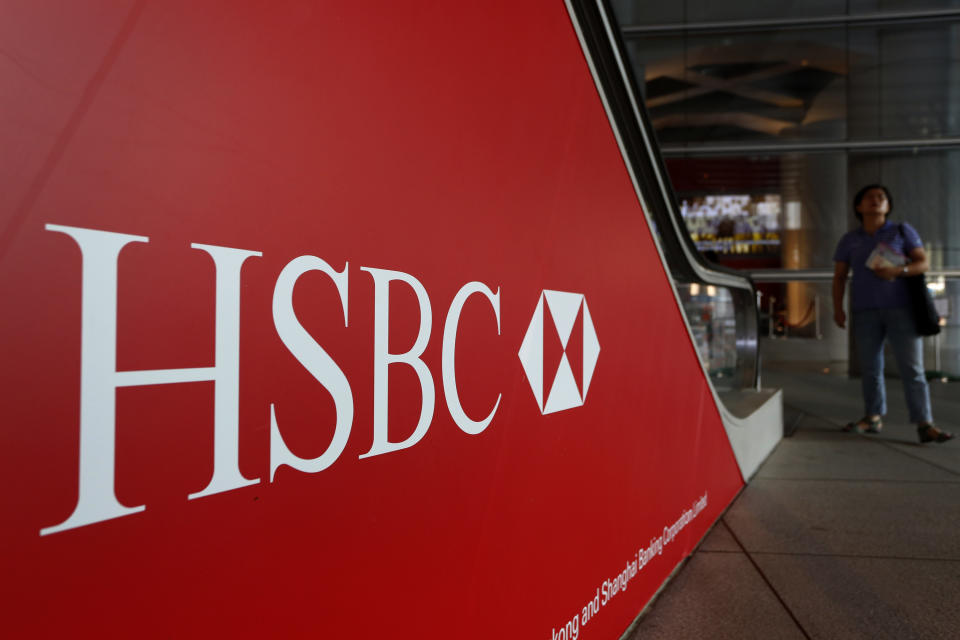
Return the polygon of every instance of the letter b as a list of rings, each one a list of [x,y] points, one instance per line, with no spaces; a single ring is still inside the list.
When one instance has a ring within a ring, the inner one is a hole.
[[[396,271],[361,267],[373,277],[375,285],[374,350],[374,400],[373,443],[370,450],[359,458],[365,458],[411,447],[422,439],[431,424],[435,402],[435,390],[432,376],[428,368],[421,358],[429,340],[432,326],[432,314],[429,298],[423,285],[411,275]],[[422,392],[422,402],[420,416],[414,432],[403,442],[389,442],[388,415],[389,364],[406,363],[414,369],[419,379]],[[401,354],[388,353],[389,331],[389,282],[396,280],[403,282],[413,289],[418,299],[421,318],[419,331],[415,343],[407,353]]]

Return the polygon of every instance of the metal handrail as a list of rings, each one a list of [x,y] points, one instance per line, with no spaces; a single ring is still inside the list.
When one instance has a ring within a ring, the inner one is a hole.
[[[696,22],[651,25],[624,25],[622,30],[626,38],[635,38],[654,35],[658,36],[693,33],[763,32],[773,30],[815,29],[853,27],[861,27],[891,24],[901,25],[907,23],[942,22],[960,17],[960,9],[945,9],[877,12],[849,15],[845,14],[824,16]]]
[[[834,273],[833,268],[810,268],[806,269],[760,269],[746,272],[754,282],[808,282],[829,281],[833,279]],[[940,278],[951,279],[960,278],[960,269],[954,268],[950,269],[930,269],[924,275],[930,278]]]
[[[760,155],[779,155],[793,153],[834,153],[838,152],[857,153],[874,153],[882,151],[910,151],[951,149],[960,146],[960,136],[946,136],[937,138],[916,138],[857,140],[798,141],[780,140],[773,142],[691,143],[671,144],[663,145],[662,152],[665,157],[699,157],[755,154]]]

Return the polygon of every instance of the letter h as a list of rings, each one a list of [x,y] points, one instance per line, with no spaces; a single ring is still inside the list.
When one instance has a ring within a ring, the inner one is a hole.
[[[258,483],[260,479],[248,480],[241,475],[238,462],[239,400],[239,341],[240,273],[243,262],[249,257],[263,255],[259,252],[193,243],[190,247],[206,251],[213,259],[216,267],[215,362],[213,367],[149,370],[116,371],[118,257],[122,248],[132,242],[149,242],[147,237],[58,225],[48,224],[46,230],[66,234],[75,240],[82,253],[82,299],[79,476],[77,504],[72,514],[62,523],[39,530],[42,536],[144,511],[145,506],[125,507],[117,500],[114,487],[116,389],[124,387],[205,381],[215,382],[214,437],[214,470],[210,483],[202,490],[189,496],[190,500]]]

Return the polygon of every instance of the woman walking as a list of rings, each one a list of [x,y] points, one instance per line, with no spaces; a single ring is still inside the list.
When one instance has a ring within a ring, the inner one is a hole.
[[[945,442],[955,436],[933,426],[929,392],[924,370],[922,339],[917,332],[912,312],[910,297],[904,277],[921,274],[929,270],[929,262],[921,240],[915,229],[907,223],[894,224],[887,219],[893,207],[892,197],[885,185],[873,184],[862,188],[854,197],[854,212],[861,224],[860,228],[848,232],[841,239],[834,254],[835,270],[833,281],[834,320],[840,328],[845,328],[847,319],[842,305],[848,271],[853,268],[851,299],[852,324],[861,371],[865,416],[845,427],[847,431],[877,433],[882,429],[882,417],[886,414],[883,344],[889,341],[899,366],[911,422],[916,424],[919,442]]]

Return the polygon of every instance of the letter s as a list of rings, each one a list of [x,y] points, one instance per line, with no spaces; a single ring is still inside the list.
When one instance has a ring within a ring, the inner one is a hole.
[[[312,256],[300,256],[286,265],[279,275],[275,288],[272,306],[274,323],[279,337],[290,352],[318,382],[326,388],[334,400],[336,412],[336,424],[333,438],[326,451],[318,457],[310,459],[301,458],[290,451],[283,439],[276,419],[275,406],[271,403],[270,476],[272,482],[277,469],[285,464],[305,473],[315,473],[325,469],[335,462],[344,449],[351,430],[354,410],[352,392],[346,376],[330,356],[301,325],[294,312],[292,300],[294,287],[300,276],[309,271],[320,271],[328,275],[336,284],[341,300],[346,327],[348,325],[348,262],[342,272],[337,272],[322,259]]]

